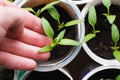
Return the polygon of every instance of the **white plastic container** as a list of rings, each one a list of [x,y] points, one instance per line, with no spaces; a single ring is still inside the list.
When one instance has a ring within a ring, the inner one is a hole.
[[[86,52],[93,60],[102,65],[110,65],[115,64],[120,65],[120,61],[119,63],[116,59],[105,59],[98,56],[88,47],[87,43],[85,43],[84,42],[83,47]],[[95,0],[91,3],[88,3],[90,4],[88,5],[93,4],[96,6],[99,4],[102,4],[102,0]],[[87,6],[85,10],[84,8],[84,17],[85,19],[86,15],[88,12],[90,6]],[[119,5],[120,5],[120,0],[112,0],[112,4]]]
[[[34,70],[38,71],[42,71],[45,72],[46,71],[50,71],[55,70],[61,68],[65,66],[69,63],[76,57],[79,52],[81,48],[81,46],[76,46],[78,47],[75,46],[68,55],[64,57],[61,59],[56,60],[52,61],[48,61],[44,62],[37,61],[38,65],[36,69]],[[75,4],[70,0],[61,0],[62,3],[60,4],[64,4],[61,6],[65,8],[65,10],[68,10],[72,18],[73,17],[76,19],[83,19],[82,15],[76,4]],[[84,22],[82,22],[82,23],[77,25],[77,29],[78,29],[77,33],[78,37],[78,41],[81,42],[84,36],[85,31],[84,28]],[[35,2],[35,0],[31,0],[28,1],[28,3],[27,1],[22,0],[22,2],[21,0],[18,4],[16,0],[16,2],[18,6],[26,6],[26,3],[29,4],[29,1],[32,2],[31,1]],[[39,4],[42,4],[42,2],[45,3],[43,2],[45,1],[43,1],[39,2],[36,2],[38,7]],[[46,1],[45,2],[49,1],[50,1],[50,0],[44,0]],[[32,5],[32,6],[36,6],[34,5],[36,4]],[[51,2],[52,1],[53,1],[55,0],[51,0]]]

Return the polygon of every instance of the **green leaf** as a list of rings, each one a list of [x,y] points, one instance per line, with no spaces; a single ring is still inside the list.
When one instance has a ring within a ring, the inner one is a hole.
[[[13,0],[9,0],[7,1],[13,2]]]
[[[110,48],[113,50],[118,50],[120,47],[115,46],[117,47],[114,46]]]
[[[112,27],[112,39],[115,43],[116,42],[119,40],[119,31],[116,25],[114,24],[113,23],[111,29]]]
[[[110,8],[111,4],[111,0],[102,0],[104,6],[108,9]]]
[[[95,33],[99,33],[101,31],[97,30],[96,29]]]
[[[42,18],[42,22],[43,28],[45,32],[45,33],[49,38],[53,39],[54,33],[54,32],[48,21],[43,17]]]
[[[65,34],[66,30],[64,30],[60,32],[57,37],[61,38],[59,39],[62,40]]]
[[[64,22],[63,22],[58,26],[58,30],[62,30],[60,29],[64,28]]]
[[[113,52],[114,57],[120,62],[120,51],[117,51],[117,50]]]
[[[56,37],[51,44],[52,47],[56,46],[60,41],[62,39],[60,37]]]
[[[120,80],[120,76],[119,74],[116,78],[116,80]]]
[[[72,26],[78,24],[84,21],[80,20],[73,20],[68,22],[63,26],[70,27],[68,26]]]
[[[57,44],[64,45],[68,45],[75,46],[79,46],[80,44],[80,43],[74,40],[68,39],[63,39]]]
[[[58,23],[60,23],[59,19],[60,21],[60,16],[58,12],[54,6],[51,6],[51,7],[47,9],[49,13],[52,17],[54,19],[58,21]]]
[[[30,12],[33,12],[35,15],[36,12],[31,8],[23,8],[26,10]]]
[[[52,6],[57,4],[61,2],[62,1],[56,1],[52,2],[48,4],[44,7],[41,9],[41,13]]]
[[[92,27],[96,24],[97,19],[96,15],[96,11],[94,5],[92,5],[89,10],[88,17],[89,24],[93,26]]]
[[[114,20],[115,22],[116,16],[117,15],[112,15],[104,14],[108,20],[110,24],[113,24]]]
[[[114,20],[115,22],[116,16],[117,15],[110,15],[108,16],[107,17],[107,18],[110,24],[113,24]]]
[[[63,31],[59,33],[57,37],[53,40],[53,42],[51,46],[56,46],[63,38],[66,30],[63,30]]]
[[[39,8],[35,14],[35,16],[39,17],[41,13]]]
[[[48,52],[53,50],[53,47],[49,46],[46,46],[38,50],[38,52]]]
[[[91,34],[87,34],[84,38],[83,41],[84,43],[87,42],[96,36],[96,34],[90,33]]]

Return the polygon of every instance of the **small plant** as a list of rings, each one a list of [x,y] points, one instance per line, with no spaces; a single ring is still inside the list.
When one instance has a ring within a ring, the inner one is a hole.
[[[82,22],[82,20],[73,20],[71,21],[70,21],[66,23],[62,22],[63,23],[59,23],[58,30],[60,30],[66,27],[69,27],[77,24]]]
[[[119,31],[117,27],[114,23],[115,19],[116,19],[116,15],[111,15],[110,12],[111,0],[102,0],[103,4],[107,9],[107,13],[104,14],[104,17],[105,15],[108,21],[112,26],[111,27],[111,31],[112,39],[114,43],[114,46],[112,48],[114,57],[119,61],[120,61],[120,51],[118,50],[120,47],[117,46],[117,44],[120,38],[119,39],[120,34],[119,36]],[[86,35],[83,41],[84,42],[86,42],[90,40],[96,36],[96,32],[97,33],[101,32],[99,30],[95,30],[95,25],[97,21],[96,11],[94,6],[92,5],[89,10],[88,17],[89,24],[91,25],[93,29],[92,33]]]
[[[95,25],[97,21],[96,11],[94,5],[92,5],[89,10],[88,17],[89,24],[91,25],[93,30],[91,31],[93,32],[88,34],[84,37],[83,42],[86,42],[90,40],[95,37],[96,37],[96,33],[99,33],[100,31],[95,29]]]
[[[73,20],[66,23],[62,22],[60,22],[60,16],[58,12],[54,6],[52,6],[52,7],[47,9],[50,14],[52,17],[52,18],[56,20],[58,24],[58,31],[66,27],[69,27],[77,24],[82,22],[82,20]]]
[[[108,13],[107,14],[103,14],[107,17],[107,19],[112,26],[111,27],[111,31],[112,39],[114,43],[114,46],[112,48],[114,57],[119,61],[120,61],[120,51],[118,50],[119,48],[117,45],[118,42],[120,38],[119,35],[120,37],[119,33],[120,34],[118,29],[116,25],[115,26],[114,22],[116,18],[116,15],[110,15],[110,12],[111,0],[101,0],[103,1],[103,5],[107,8]]]
[[[79,46],[80,44],[80,43],[74,40],[69,39],[65,39],[63,38],[65,34],[66,29],[65,31],[65,29],[60,32],[57,37],[54,38],[54,32],[48,21],[43,17],[42,18],[42,22],[43,28],[45,32],[45,33],[48,37],[52,39],[52,43],[48,46],[46,46],[40,49],[39,52],[45,52],[52,51],[55,46],[58,45],[66,45]],[[71,27],[71,22],[70,24]],[[67,24],[68,25],[69,27],[69,24]],[[73,24],[74,24],[74,23],[73,22]]]
[[[103,4],[107,9],[107,13],[102,14],[105,16],[106,16],[106,17],[110,24],[111,24],[115,21],[116,15],[111,15],[110,12],[111,0],[102,0]]]
[[[119,75],[114,79],[107,79],[103,78],[99,80],[120,80],[120,75]]]
[[[68,27],[78,24],[82,22],[82,20],[73,20],[66,23],[62,22],[60,22],[60,15],[54,6],[49,7],[51,8],[47,8],[47,9],[49,13],[52,17],[52,18],[56,20],[58,24],[58,25],[57,29],[58,27],[58,31],[66,27]]]
[[[41,21],[42,19],[42,23],[44,31],[47,36],[52,39],[52,41],[50,45],[48,46],[46,46],[38,50],[40,51],[37,52],[45,52],[52,51],[56,45],[67,45],[76,46],[80,45],[80,43],[74,40],[64,38],[65,33],[66,31],[66,27],[68,27],[78,24],[82,22],[82,20],[75,20],[69,21],[65,23],[63,21],[61,24],[60,20],[60,16],[57,10],[54,6],[56,4],[60,3],[60,1],[54,1],[56,2],[52,2],[48,4],[44,7],[40,9],[39,8],[36,12],[31,8],[25,8],[26,10],[31,12],[37,16],[37,17],[41,16],[39,15],[46,10],[47,10],[52,18],[57,21],[58,25],[58,31],[60,31],[56,38],[54,35],[55,33],[47,19],[43,17],[42,17]]]
[[[112,27],[111,31],[112,29],[111,33],[112,32],[111,36],[112,34],[112,39],[115,44],[114,45],[112,48],[113,50],[113,54],[115,58],[119,61],[120,61],[120,51],[118,50],[120,47],[117,47],[117,44],[120,38],[119,35],[120,37],[119,33],[120,34],[118,29],[116,25],[114,24],[113,23],[111,29]]]

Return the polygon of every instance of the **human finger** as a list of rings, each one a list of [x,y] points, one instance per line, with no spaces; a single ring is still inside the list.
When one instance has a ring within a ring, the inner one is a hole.
[[[13,69],[26,70],[31,70],[35,69],[36,65],[36,62],[34,60],[27,58],[22,57],[20,56],[14,55],[10,53],[2,51],[0,51],[0,65],[5,67],[8,68]]]
[[[50,45],[51,41],[52,40],[44,35],[40,34],[28,29],[24,28],[24,31],[21,37],[17,38],[16,39],[27,44],[29,44],[35,46],[42,47],[48,45]],[[15,37],[13,36],[12,36],[11,32],[10,34],[9,32],[8,37],[13,38]]]
[[[1,41],[0,46],[0,50],[3,51],[10,52],[8,53],[13,53],[13,54],[25,57],[37,60],[41,60],[41,61],[45,60],[49,60],[48,59],[50,56],[50,52],[43,53],[39,53],[38,51],[40,48],[35,46],[29,45],[21,42],[14,39],[5,38],[5,39]]]

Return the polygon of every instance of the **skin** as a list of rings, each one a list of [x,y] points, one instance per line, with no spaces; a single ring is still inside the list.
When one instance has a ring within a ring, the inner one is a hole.
[[[41,21],[41,20],[30,13],[21,8],[17,7],[16,5],[11,3],[6,0],[0,0],[0,65],[5,67],[8,68],[12,69],[27,70],[34,70],[37,65],[35,61],[33,60],[42,60],[40,61],[48,60],[48,59],[50,56],[50,52],[42,53],[38,53],[38,49],[41,47],[48,45],[51,43],[51,40],[47,37],[44,35],[44,32],[42,28]]]

